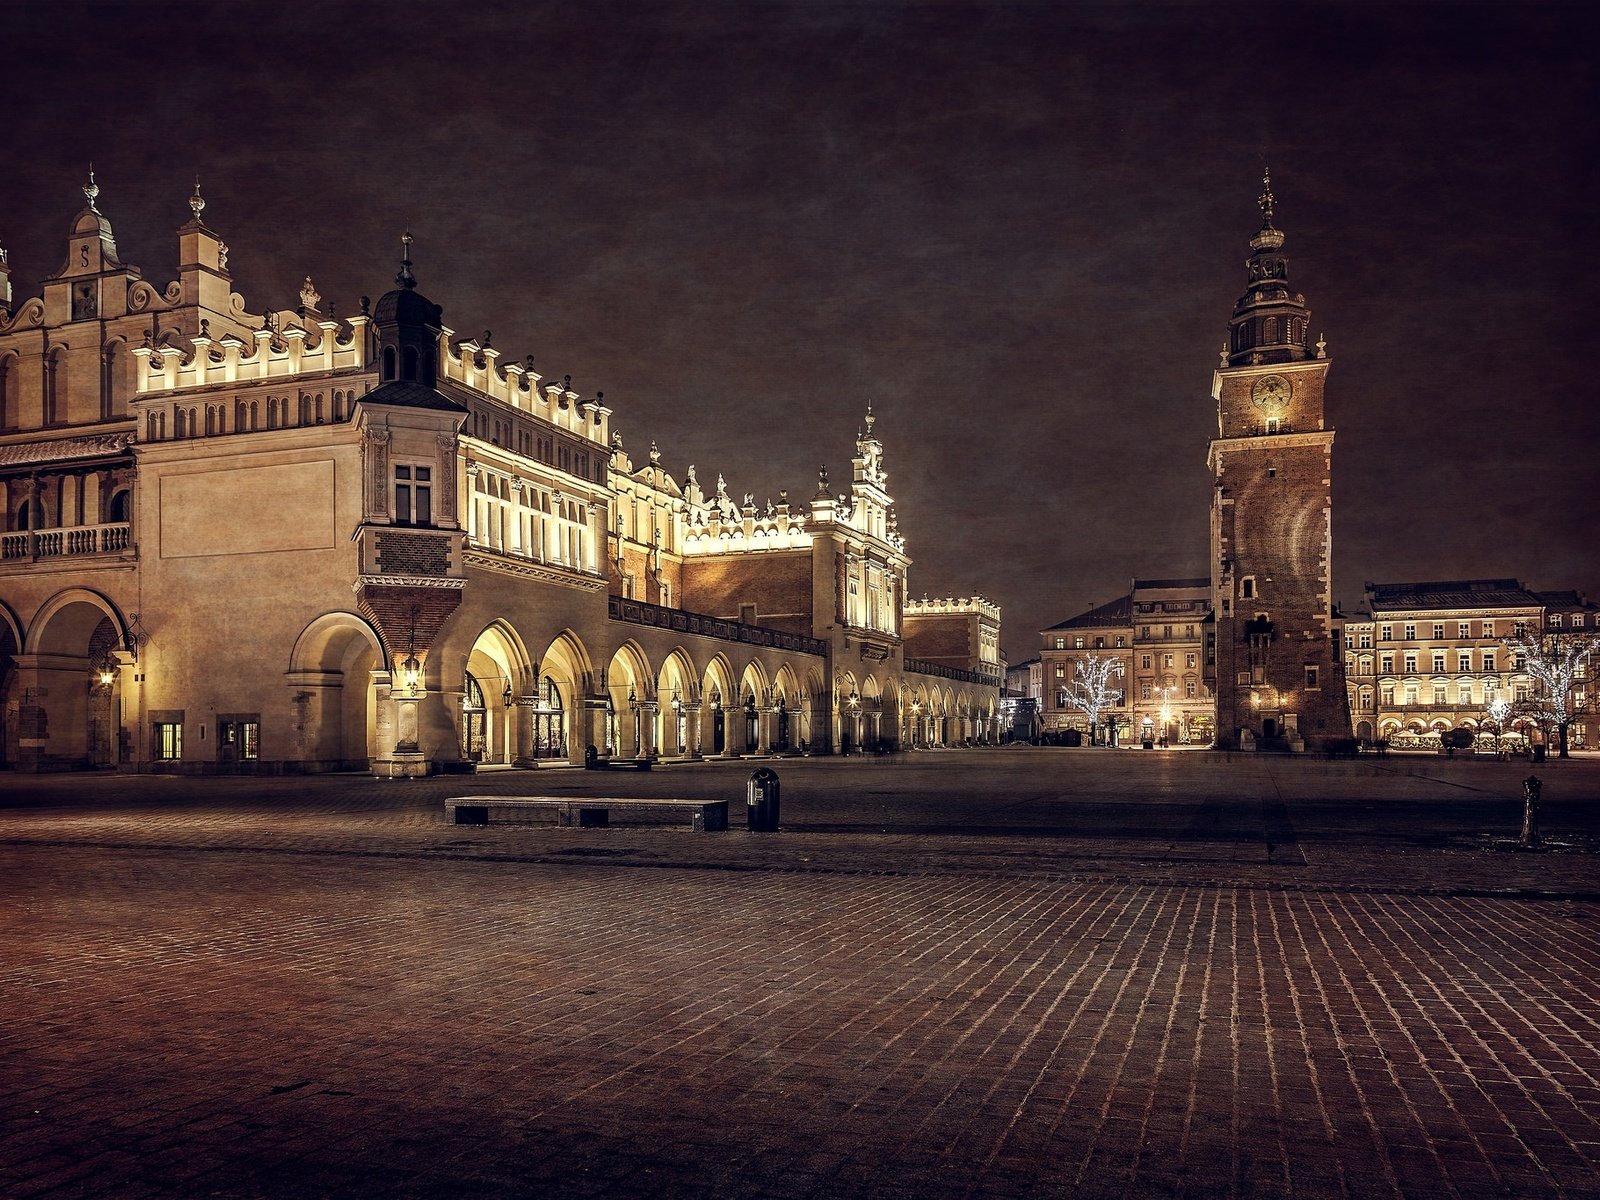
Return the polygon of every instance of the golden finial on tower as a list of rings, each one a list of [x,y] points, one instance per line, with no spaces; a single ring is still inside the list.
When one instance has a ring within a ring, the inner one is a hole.
[[[1270,166],[1264,166],[1263,173],[1263,190],[1257,201],[1262,211],[1263,221],[1262,230],[1273,229],[1273,222],[1275,198],[1271,189],[1270,172]]]

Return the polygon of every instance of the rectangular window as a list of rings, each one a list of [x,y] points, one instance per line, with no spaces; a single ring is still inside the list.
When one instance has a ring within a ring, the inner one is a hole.
[[[1418,656],[1415,652],[1405,653],[1404,660],[1404,667],[1407,674],[1414,673],[1417,671]]]
[[[1463,621],[1458,623],[1458,637],[1463,638],[1468,638],[1471,636],[1470,631],[1470,622]]]
[[[1185,692],[1186,698],[1192,699],[1196,698],[1196,690],[1197,686],[1195,680],[1186,680],[1185,685]]]
[[[158,721],[153,725],[153,736],[154,758],[163,761],[175,761],[182,758],[182,724],[178,722]]]
[[[1416,639],[1416,627],[1414,623],[1406,623],[1403,628],[1403,636],[1404,640],[1411,641]]]
[[[1436,706],[1443,706],[1447,704],[1446,695],[1446,686],[1441,684],[1436,684],[1433,688],[1433,704]]]
[[[1082,635],[1074,637],[1074,648],[1081,649],[1085,647],[1085,639]]]
[[[1251,599],[1255,598],[1255,581],[1253,577],[1245,577],[1242,581],[1242,585],[1241,598],[1247,599]]]
[[[1173,667],[1174,661],[1174,655],[1169,653],[1164,655],[1163,658],[1164,665],[1163,669],[1170,671]]]
[[[1152,696],[1152,685],[1148,682],[1141,683],[1141,699],[1145,701],[1151,700]]]
[[[1393,653],[1381,654],[1381,672],[1385,674],[1392,674],[1394,671],[1395,657]]]
[[[1104,636],[1096,636],[1095,641],[1095,649],[1103,649],[1105,646],[1105,641]]]
[[[1435,651],[1432,655],[1432,668],[1434,672],[1442,672],[1446,669],[1445,665],[1446,657],[1445,652],[1441,651]]]
[[[394,469],[394,517],[397,524],[422,526],[431,525],[431,467],[397,464]]]
[[[1458,671],[1465,672],[1471,670],[1471,655],[1469,651],[1458,651]]]
[[[1185,655],[1186,663],[1186,668],[1191,670],[1196,667],[1196,655],[1193,653],[1188,653]]]
[[[1152,657],[1148,654],[1141,655],[1141,669],[1147,671],[1152,668]]]
[[[1443,623],[1434,623],[1432,636],[1436,640],[1443,639],[1445,635],[1444,633],[1445,627]]]
[[[1464,682],[1458,686],[1459,704],[1464,707],[1472,705],[1472,687],[1470,683]]]
[[[1385,641],[1392,640],[1392,625],[1385,624],[1380,627],[1380,639]]]
[[[1372,648],[1372,635],[1370,631],[1363,631],[1359,637],[1359,646],[1364,649],[1368,648]]]
[[[1418,686],[1414,684],[1408,684],[1405,689],[1405,705],[1412,708],[1418,704]]]
[[[1192,639],[1195,635],[1195,625],[1185,625],[1185,636]]]
[[[1381,688],[1381,700],[1384,706],[1392,707],[1395,702],[1395,688],[1391,685]]]
[[[1117,635],[1115,639],[1115,648],[1125,648],[1126,644],[1126,640],[1124,635]]]
[[[1056,649],[1064,649],[1066,645],[1066,640],[1064,636],[1059,636],[1054,639]]]
[[[1496,655],[1491,651],[1483,651],[1483,670],[1487,672],[1491,672],[1496,670]]]
[[[1584,617],[1582,613],[1572,614],[1571,627],[1578,628],[1584,627]]]
[[[1169,639],[1173,636],[1172,631],[1173,627],[1170,625],[1163,626],[1163,637]]]
[[[1057,663],[1054,667],[1054,677],[1060,680],[1064,680],[1066,675],[1065,664]]]
[[[1495,636],[1495,629],[1493,620],[1486,620],[1482,622],[1482,636],[1486,638],[1491,638]]]
[[[1553,613],[1549,615],[1549,623],[1552,628],[1560,628],[1562,625],[1562,614],[1558,613]]]
[[[1531,689],[1529,684],[1516,684],[1514,691],[1515,700],[1520,703],[1526,703],[1531,697]]]
[[[1318,667],[1314,665],[1307,665],[1304,667],[1305,679],[1305,687],[1308,689],[1319,689],[1318,674]]]

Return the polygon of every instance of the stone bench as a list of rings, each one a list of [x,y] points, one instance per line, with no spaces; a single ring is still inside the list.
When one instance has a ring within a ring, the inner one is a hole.
[[[563,827],[598,828],[609,826],[611,811],[668,811],[689,815],[692,830],[699,832],[727,831],[728,827],[728,801],[661,798],[607,798],[540,796],[465,796],[445,799],[446,823],[457,825],[488,825],[491,811],[512,812],[519,810],[555,810],[558,825]]]

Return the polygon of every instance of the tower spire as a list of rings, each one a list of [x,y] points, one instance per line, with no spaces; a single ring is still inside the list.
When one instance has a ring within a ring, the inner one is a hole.
[[[1271,188],[1270,166],[1263,166],[1263,190],[1258,199],[1262,214],[1262,224],[1261,228],[1263,232],[1274,229],[1273,222],[1275,203],[1275,198]]]
[[[402,236],[403,253],[401,268],[396,277],[396,282],[403,288],[410,290],[416,288],[416,281],[412,270],[411,247],[413,239],[408,229]]]

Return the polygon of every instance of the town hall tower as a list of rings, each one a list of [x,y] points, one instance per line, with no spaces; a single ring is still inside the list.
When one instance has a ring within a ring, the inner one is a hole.
[[[1289,283],[1283,233],[1274,228],[1274,199],[1268,175],[1259,200],[1263,224],[1250,243],[1246,289],[1236,305],[1211,392],[1217,403],[1218,427],[1207,456],[1214,483],[1211,517],[1211,572],[1216,633],[1217,732],[1219,739],[1293,749],[1331,737],[1349,736],[1349,724],[1331,602],[1331,452],[1334,435],[1324,412],[1324,385],[1330,362],[1322,341],[1309,345],[1309,309]]]

